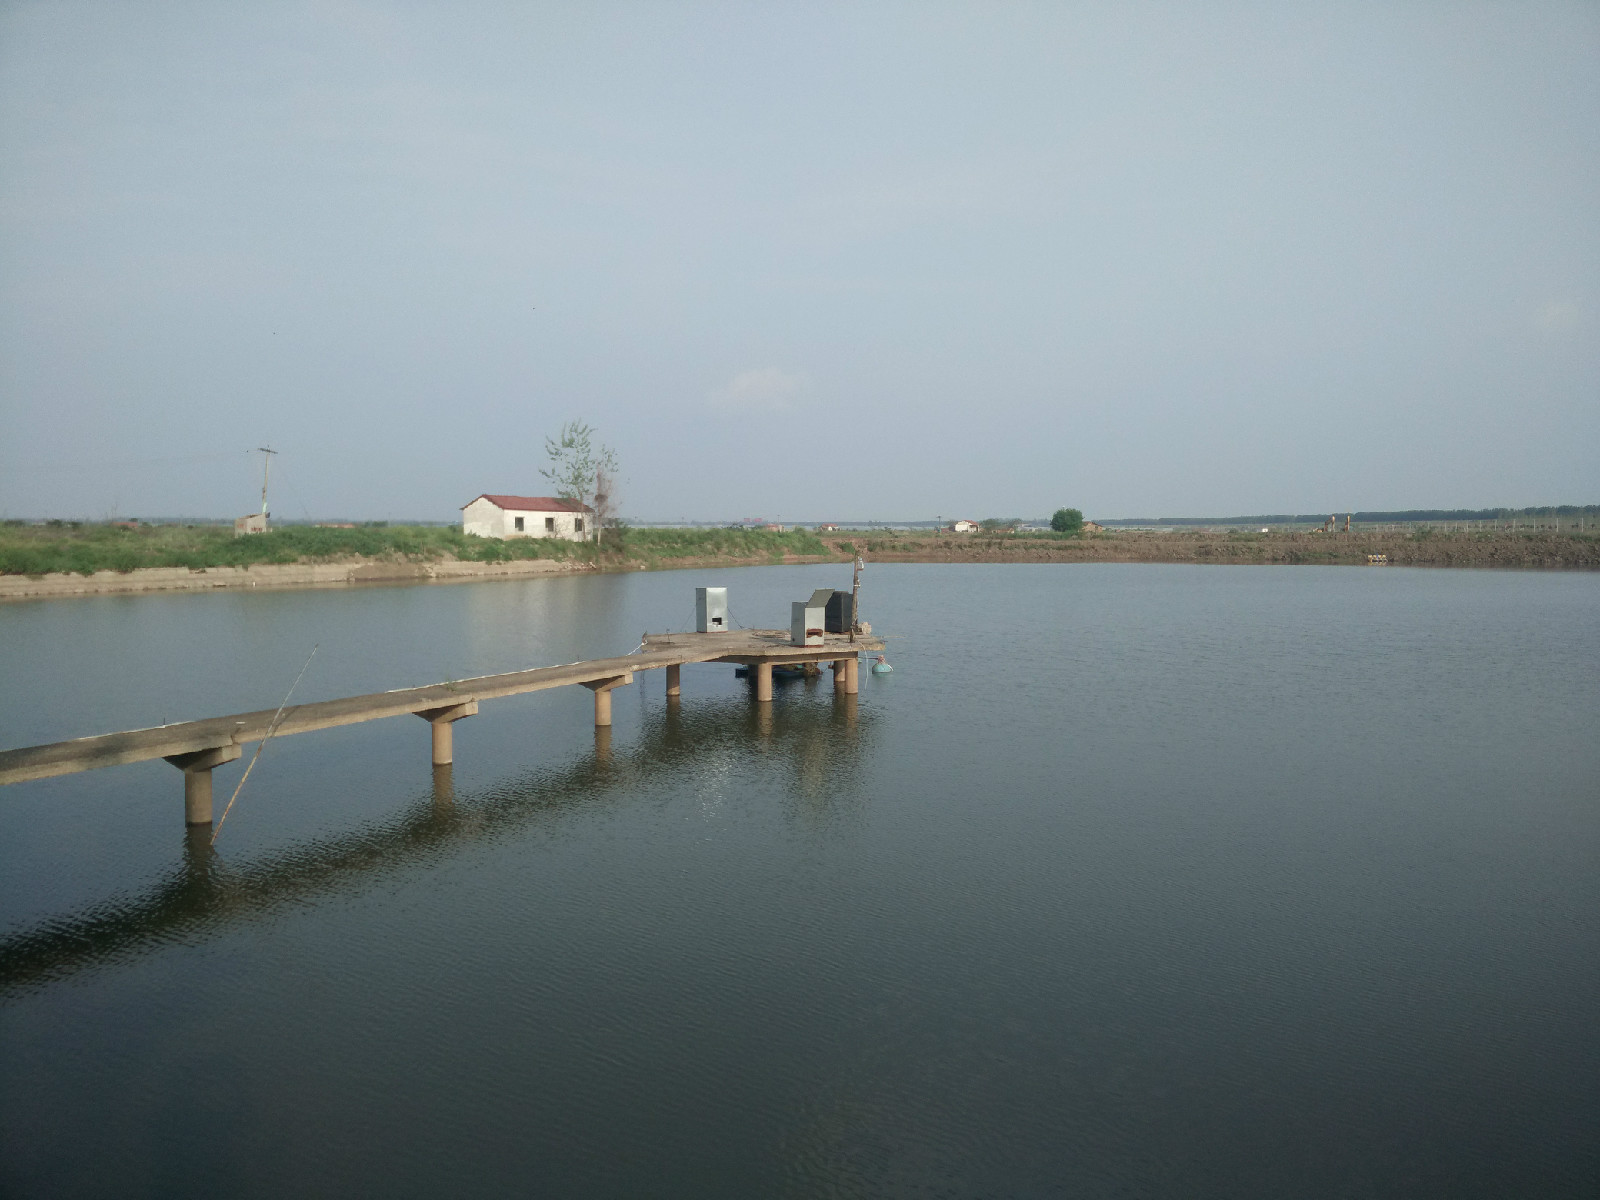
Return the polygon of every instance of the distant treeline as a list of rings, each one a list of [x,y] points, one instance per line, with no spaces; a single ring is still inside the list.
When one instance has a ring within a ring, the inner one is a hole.
[[[1350,515],[1355,523],[1422,523],[1427,522],[1512,520],[1535,517],[1600,517],[1600,505],[1562,505],[1530,507],[1517,509],[1504,508],[1471,510],[1404,510],[1377,512],[1356,512]],[[1108,526],[1147,525],[1181,526],[1323,524],[1330,513],[1315,514],[1276,514],[1221,517],[1173,517],[1106,519],[1099,523]]]

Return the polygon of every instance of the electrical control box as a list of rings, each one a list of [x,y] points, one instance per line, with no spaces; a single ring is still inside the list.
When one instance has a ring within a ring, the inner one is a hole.
[[[792,603],[791,614],[791,643],[796,646],[821,646],[824,641],[824,607],[811,604],[807,601],[797,601]]]
[[[727,589],[723,587],[698,587],[696,591],[696,630],[702,633],[727,631],[729,627],[729,615],[727,598]]]

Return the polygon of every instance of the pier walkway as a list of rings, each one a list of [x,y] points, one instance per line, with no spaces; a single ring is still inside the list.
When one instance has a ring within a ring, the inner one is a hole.
[[[611,690],[632,683],[634,673],[664,667],[668,697],[680,696],[680,668],[688,663],[719,662],[751,666],[757,703],[771,702],[773,665],[832,662],[835,691],[853,695],[858,690],[859,652],[883,650],[883,641],[871,636],[826,635],[821,645],[794,646],[785,630],[739,630],[713,633],[645,635],[640,649],[633,654],[297,705],[278,710],[263,710],[0,751],[0,785],[161,758],[184,772],[185,817],[189,824],[209,824],[212,819],[211,770],[241,757],[243,745],[272,736],[284,736],[396,716],[415,715],[431,723],[432,761],[437,766],[453,762],[452,723],[477,713],[481,701],[577,684],[593,691],[596,728],[611,726]]]

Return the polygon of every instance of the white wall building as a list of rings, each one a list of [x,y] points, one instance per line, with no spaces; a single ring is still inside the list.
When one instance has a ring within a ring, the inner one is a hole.
[[[583,541],[589,538],[592,527],[591,512],[576,502],[549,497],[533,497],[484,493],[461,509],[463,534],[502,539],[523,537],[540,538],[559,538],[571,541]]]
[[[954,521],[950,527],[951,531],[957,533],[968,533],[977,532],[980,527],[977,522],[963,519]]]

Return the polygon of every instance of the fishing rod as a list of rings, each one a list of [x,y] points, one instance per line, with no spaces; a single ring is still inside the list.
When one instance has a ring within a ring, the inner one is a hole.
[[[308,658],[295,678],[269,725],[267,732],[260,742],[245,771],[234,791],[212,835],[211,844],[214,845],[226,819],[251,772],[262,754],[268,741],[272,738],[279,728],[290,698],[318,650],[320,644],[314,644]]]

